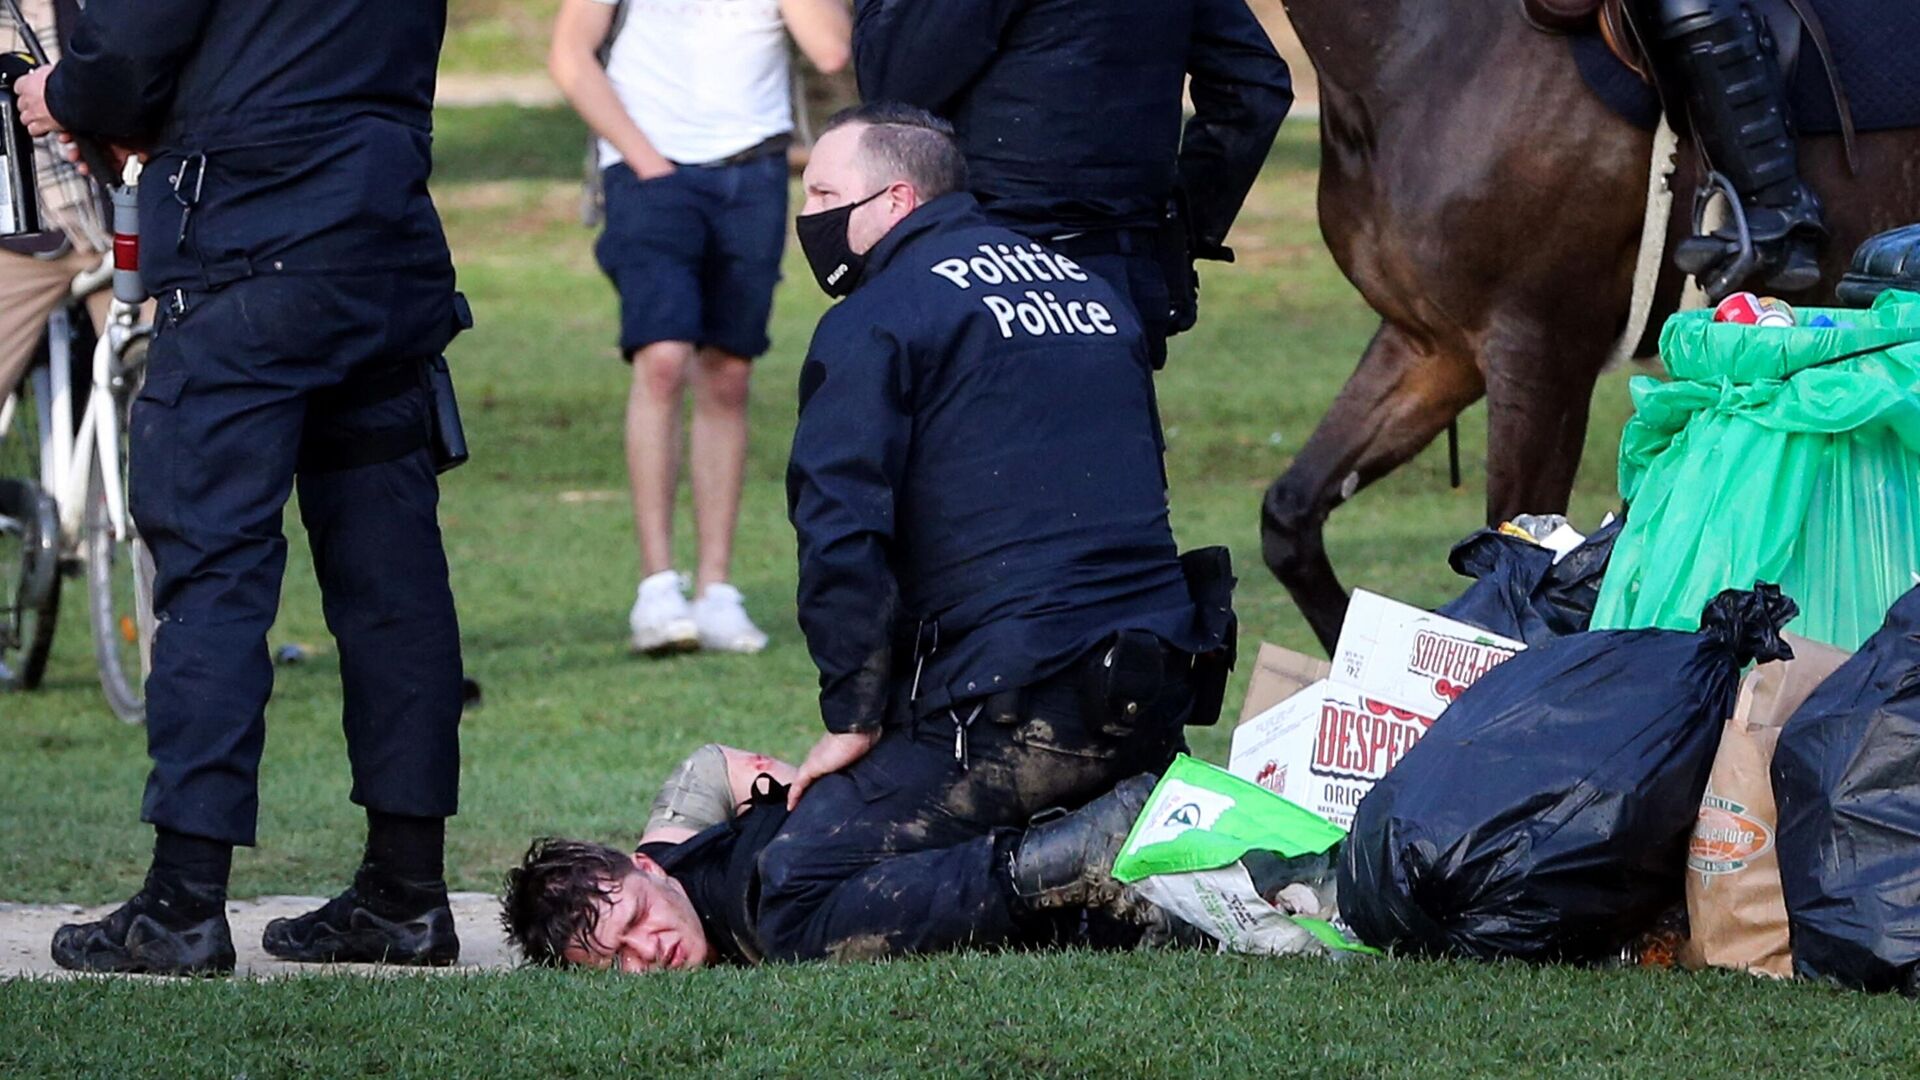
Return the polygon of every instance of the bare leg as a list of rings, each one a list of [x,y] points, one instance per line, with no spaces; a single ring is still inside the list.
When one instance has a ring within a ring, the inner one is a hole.
[[[1292,596],[1325,648],[1333,649],[1348,602],[1324,549],[1324,522],[1333,509],[1360,489],[1412,458],[1484,391],[1479,372],[1468,357],[1426,351],[1393,324],[1383,324],[1339,395],[1289,469],[1269,487],[1262,506],[1263,558]]]
[[[747,408],[751,362],[709,347],[700,351],[693,378],[693,417],[691,431],[691,479],[698,544],[696,595],[710,584],[729,580],[733,536],[740,504],[748,441]]]
[[[625,445],[636,531],[640,549],[643,578],[672,568],[672,515],[679,470],[682,393],[694,346],[684,342],[658,342],[639,349],[633,356],[633,379],[626,414]]]

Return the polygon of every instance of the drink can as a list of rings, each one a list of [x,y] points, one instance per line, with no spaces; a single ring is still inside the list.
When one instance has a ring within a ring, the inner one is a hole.
[[[1739,292],[1728,296],[1715,308],[1713,318],[1715,322],[1745,325],[1758,325],[1764,310],[1761,299],[1751,292]]]

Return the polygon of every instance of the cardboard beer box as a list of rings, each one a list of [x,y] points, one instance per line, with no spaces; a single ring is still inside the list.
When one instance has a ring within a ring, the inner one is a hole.
[[[1328,661],[1313,658],[1264,641],[1260,646],[1239,721],[1243,723],[1329,676],[1332,667]]]
[[[1424,734],[1433,721],[1369,698],[1353,688],[1323,679],[1262,713],[1235,729],[1228,770],[1342,827],[1349,828],[1360,800]]]
[[[1355,591],[1333,655],[1331,679],[1363,691],[1367,697],[1419,716],[1436,718],[1462,693],[1488,671],[1524,649],[1523,643],[1359,589]]]
[[[1522,643],[1361,590],[1355,593],[1331,664],[1266,643],[1261,647],[1230,754],[1228,771],[1281,795],[1346,829],[1361,799],[1424,734],[1449,703],[1487,671],[1525,648]]]

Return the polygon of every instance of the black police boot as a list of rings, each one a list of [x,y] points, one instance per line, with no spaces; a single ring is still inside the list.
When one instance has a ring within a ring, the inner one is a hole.
[[[1819,284],[1819,252],[1828,235],[1819,199],[1800,179],[1794,133],[1787,115],[1785,86],[1763,23],[1745,4],[1732,0],[1658,0],[1659,26],[1655,35],[1662,62],[1685,86],[1688,117],[1712,167],[1733,187],[1752,247],[1743,250],[1736,223],[1681,242],[1675,253],[1676,265],[1695,276],[1715,302],[1756,276],[1768,289],[1794,293]]]
[[[173,880],[150,873],[144,886],[127,903],[99,921],[61,926],[52,939],[51,956],[60,967],[76,971],[171,975],[225,975],[235,970],[236,956],[225,911],[224,886]]]
[[[1114,790],[1070,813],[1027,829],[1012,853],[1011,878],[1017,898],[1032,911],[1068,908],[1098,908],[1120,917],[1133,916],[1145,901],[1112,877],[1111,870],[1121,847],[1158,781],[1152,774],[1144,774],[1124,781]]]
[[[1890,289],[1920,292],[1920,223],[1884,232],[1871,237],[1856,250],[1849,269],[1836,289],[1840,301],[1849,306],[1870,307],[1881,292]]]
[[[272,920],[263,932],[262,947],[271,955],[282,960],[321,963],[382,963],[406,966],[448,966],[458,962],[459,942],[443,882],[402,883],[370,881],[364,867],[352,886],[316,910],[300,917]]]

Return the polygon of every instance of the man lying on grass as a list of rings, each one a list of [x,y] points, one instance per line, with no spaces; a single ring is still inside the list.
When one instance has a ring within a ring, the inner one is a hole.
[[[920,848],[880,861],[811,859],[804,903],[762,903],[761,856],[780,839],[788,816],[785,787],[796,767],[764,756],[709,743],[676,768],[656,799],[637,851],[630,854],[595,843],[551,838],[538,839],[507,877],[502,918],[511,941],[531,963],[639,972],[769,960],[868,958],[968,949],[1079,944],[1114,947],[1179,939],[1198,944],[1194,933],[1111,878],[1113,860],[1155,785],[1151,774],[1133,778],[1078,810],[1024,830],[994,829],[984,867],[972,840],[951,848]],[[886,828],[925,829],[925,823],[865,820],[858,812],[806,846],[813,852],[832,851],[832,837]]]

